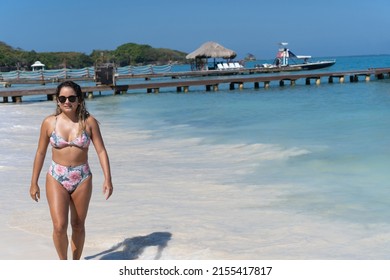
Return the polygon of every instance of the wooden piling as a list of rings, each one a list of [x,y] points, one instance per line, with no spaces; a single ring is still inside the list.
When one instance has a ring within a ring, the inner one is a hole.
[[[17,103],[21,103],[22,101],[22,96],[13,96],[12,99],[13,102]]]
[[[351,83],[356,82],[358,82],[358,76],[356,75],[350,75],[350,81]]]
[[[384,79],[385,75],[383,73],[379,73],[381,74],[376,75],[377,79]]]
[[[328,81],[329,83],[333,83],[335,78],[338,78],[339,79],[339,83],[343,83],[344,81],[344,75],[331,75],[330,77],[329,75]]]

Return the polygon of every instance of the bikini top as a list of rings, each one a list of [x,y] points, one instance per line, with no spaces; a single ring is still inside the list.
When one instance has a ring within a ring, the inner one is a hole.
[[[64,148],[70,146],[75,146],[81,148],[88,148],[91,140],[89,136],[86,132],[87,131],[83,130],[80,136],[71,141],[67,141],[62,137],[56,133],[56,130],[57,118],[56,116],[55,127],[53,131],[50,136],[50,142],[53,147],[53,148],[57,148],[59,149]]]

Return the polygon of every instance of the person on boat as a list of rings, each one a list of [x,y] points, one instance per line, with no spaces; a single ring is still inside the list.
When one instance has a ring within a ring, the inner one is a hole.
[[[53,225],[53,240],[59,259],[67,259],[69,242],[67,234],[69,215],[70,210],[70,223],[72,228],[71,245],[73,259],[80,259],[83,250],[85,239],[85,222],[92,193],[92,174],[88,162],[88,151],[91,140],[92,141],[98,156],[104,175],[103,192],[107,200],[112,195],[113,191],[109,159],[103,140],[97,120],[87,112],[83,93],[79,85],[71,81],[66,81],[58,85],[56,92],[57,108],[55,114],[46,117],[42,122],[38,145],[33,165],[30,193],[31,198],[38,202],[40,198],[40,189],[38,182],[46,154],[48,144],[52,145],[52,160],[46,175],[46,193]]]

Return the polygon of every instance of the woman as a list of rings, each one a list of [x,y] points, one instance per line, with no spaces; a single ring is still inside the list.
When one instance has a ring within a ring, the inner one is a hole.
[[[84,96],[79,85],[69,80],[60,84],[57,88],[56,94],[57,106],[56,113],[45,118],[42,122],[38,146],[34,161],[30,192],[31,198],[37,202],[40,198],[40,189],[38,185],[38,181],[44,161],[49,142],[52,146],[52,162],[46,177],[46,193],[53,225],[53,236],[54,244],[60,259],[67,259],[68,243],[67,229],[68,225],[68,214],[70,209],[70,220],[72,229],[71,244],[73,259],[80,259],[85,241],[85,221],[92,192],[92,175],[88,163],[88,148],[91,140],[94,144],[104,175],[103,191],[107,200],[111,196],[113,189],[109,160],[100,131],[97,120],[86,111]]]

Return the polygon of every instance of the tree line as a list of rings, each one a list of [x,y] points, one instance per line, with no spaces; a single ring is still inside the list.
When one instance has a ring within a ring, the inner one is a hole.
[[[180,51],[163,48],[154,48],[149,45],[132,43],[127,43],[120,46],[113,50],[93,50],[90,55],[78,52],[45,52],[25,51],[19,48],[14,48],[0,41],[0,71],[27,70],[31,70],[31,65],[36,61],[40,61],[44,64],[46,69],[53,69],[70,68],[78,69],[92,66],[103,63],[113,63],[118,67],[130,65],[146,65],[151,64],[162,65],[172,63],[186,63],[186,53]]]

